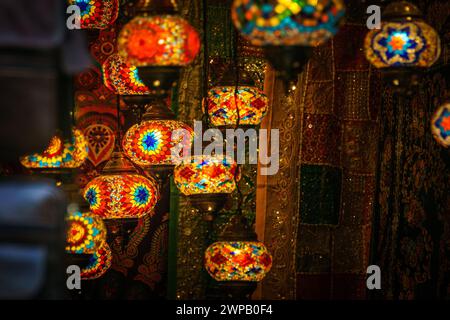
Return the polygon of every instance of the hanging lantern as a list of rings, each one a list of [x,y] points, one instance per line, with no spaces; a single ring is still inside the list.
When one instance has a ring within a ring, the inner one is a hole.
[[[112,262],[112,253],[110,247],[105,241],[100,248],[92,255],[89,262],[87,266],[81,270],[80,276],[82,280],[92,280],[97,279],[104,275],[108,270],[111,266]]]
[[[159,192],[155,182],[144,176],[137,174],[135,169],[132,165],[121,152],[115,152],[112,156],[110,161],[106,165],[104,169],[104,174],[94,179],[85,186],[84,193],[84,197],[89,204],[92,214],[104,219],[122,219],[139,218],[149,214],[153,214],[153,209],[159,197]]]
[[[268,60],[282,78],[288,81],[294,79],[306,63],[311,53],[311,48],[323,44],[336,34],[339,24],[345,13],[345,7],[342,0],[307,0],[303,1],[291,0],[234,0],[232,8],[232,18],[236,27],[246,39],[256,46],[263,46]]]
[[[207,248],[205,252],[205,267],[210,276],[217,282],[210,287],[209,294],[213,296],[225,293],[229,296],[240,299],[249,297],[256,287],[256,282],[261,281],[270,270],[272,265],[272,257],[263,243],[258,241],[256,234],[248,225],[248,223],[242,215],[238,214],[233,216],[228,224],[219,235],[218,240]]]
[[[49,169],[72,169],[80,167],[88,157],[88,145],[86,140],[81,131],[77,129],[72,129],[72,141],[64,143],[61,136],[57,135],[52,138],[48,147],[43,153],[25,156],[20,159],[21,164],[25,167],[31,169],[40,169],[44,170]]]
[[[192,62],[199,52],[200,48],[200,39],[196,30],[185,20],[179,16],[175,15],[175,9],[170,0],[161,0],[157,1],[138,1],[137,8],[141,15],[133,19],[124,26],[119,35],[118,42],[118,50],[120,55],[133,65],[137,66],[141,77],[148,88],[153,91],[160,91],[164,94],[170,89],[178,78],[180,68],[185,66]]]
[[[89,214],[83,214],[79,212],[76,212],[69,215],[66,219],[68,225],[66,243],[66,252],[74,254],[94,254],[106,240],[106,229],[101,219],[100,219]]]
[[[119,0],[68,0],[68,5],[76,5],[80,10],[80,25],[81,29],[105,29],[112,25],[116,20],[118,16],[119,8]]]
[[[129,64],[118,54],[113,54],[102,64],[103,81],[106,87],[115,93],[121,95],[146,95],[150,93],[150,90],[145,85],[139,77],[138,71],[136,67]]]
[[[144,120],[144,121],[131,127],[126,133],[123,140],[123,148],[126,155],[135,163],[144,167],[159,165],[174,165],[172,154],[172,148],[180,143],[183,146],[178,155],[180,158],[184,157],[183,150],[190,150],[193,136],[193,129],[180,121],[172,120]],[[176,130],[185,130],[188,135],[181,135],[178,139],[172,140],[172,133]]]
[[[443,105],[437,109],[433,116],[431,123],[432,131],[433,135],[437,142],[446,148],[450,146],[450,103],[448,102]]]
[[[402,90],[406,89],[411,90],[411,88],[418,85],[420,81],[420,73],[426,68],[430,67],[438,60],[441,51],[439,35],[432,27],[422,20],[422,15],[419,9],[414,5],[405,1],[398,1],[387,6],[383,15],[384,19],[382,22],[381,29],[372,29],[367,35],[365,41],[365,51],[367,59],[373,66],[382,70],[385,79],[389,84]]]
[[[271,256],[263,243],[255,241],[229,241],[227,242],[215,242],[205,251],[205,264],[207,272],[217,281],[242,281],[257,282],[262,280],[270,269],[272,264],[272,260]]]
[[[204,111],[208,113],[209,120],[213,126],[224,128],[231,127],[235,127],[238,123],[238,110],[239,112],[239,127],[255,126],[259,125],[266,114],[268,110],[268,98],[260,89],[256,87],[254,82],[250,75],[245,70],[240,70],[236,72],[236,68],[232,67],[225,71],[224,75],[213,88],[209,91],[208,95],[207,102],[204,106]]]
[[[222,209],[226,202],[228,197],[236,188],[236,182],[240,177],[236,170],[238,170],[237,164],[230,158],[215,156],[193,156],[176,166],[174,172],[174,180],[181,193],[189,197],[191,204],[201,212],[205,214],[205,219],[209,220],[213,219],[211,213],[217,213]]]

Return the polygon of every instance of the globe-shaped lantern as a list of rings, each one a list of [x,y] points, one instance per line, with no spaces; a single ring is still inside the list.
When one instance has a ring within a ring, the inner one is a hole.
[[[450,103],[448,101],[436,110],[432,118],[431,125],[433,135],[437,142],[446,148],[450,146]]]
[[[145,85],[139,77],[138,71],[136,67],[128,63],[118,54],[113,54],[108,57],[102,65],[103,81],[106,87],[115,93],[121,95],[146,95],[150,93],[150,90]]]
[[[106,240],[106,228],[101,219],[86,213],[75,212],[66,217],[67,226],[66,249],[66,253],[79,254],[94,254]]]
[[[112,25],[116,20],[118,16],[119,8],[119,0],[68,0],[68,5],[76,5],[80,10],[80,25],[81,29],[105,29]]]
[[[172,154],[173,148],[180,144],[176,158],[181,159],[186,156],[182,153],[187,150],[190,151],[193,137],[193,130],[188,126],[182,122],[174,120],[145,120],[131,127],[126,133],[123,140],[123,148],[126,155],[135,163],[141,166],[145,167],[162,165],[173,166],[176,160]],[[175,135],[176,130],[180,130],[179,134]]]
[[[383,75],[388,84],[398,88],[400,91],[409,90],[420,83],[420,72],[434,64],[440,56],[441,48],[439,35],[432,27],[422,20],[422,15],[419,9],[414,5],[405,1],[399,1],[388,5],[384,11],[381,29],[372,29],[367,35],[365,41],[365,49],[366,57],[373,66],[383,71]]]
[[[127,219],[140,218],[148,214],[153,214],[153,209],[159,197],[159,191],[156,183],[148,177],[138,174],[130,162],[124,156],[121,152],[115,152],[110,160],[106,165],[103,171],[104,174],[94,179],[87,184],[84,190],[83,194],[90,206],[91,213],[94,215],[104,219]]]
[[[175,14],[175,9],[169,0],[160,0],[158,1],[139,1],[137,7],[140,14],[125,25],[119,34],[118,43],[118,48],[119,54],[125,58],[129,63],[138,67],[140,75],[146,85],[153,91],[161,90],[161,94],[170,89],[179,76],[179,69],[191,63],[197,55],[200,49],[200,39],[198,33],[186,20]]]
[[[221,156],[213,156],[197,155],[186,159],[175,167],[174,174],[174,180],[181,193],[187,196],[190,200],[191,204],[204,214],[216,213],[222,209],[226,202],[227,196],[233,192],[236,188],[236,182],[240,179],[238,168],[236,162],[229,158]]]
[[[90,260],[87,266],[81,270],[81,274],[80,275],[82,280],[92,280],[97,279],[104,275],[108,270],[111,266],[112,262],[112,253],[110,247],[105,241],[100,248],[90,257]]]
[[[342,0],[307,0],[303,1],[293,0],[234,0],[232,8],[232,18],[236,27],[246,39],[255,45],[264,47],[266,56],[273,67],[277,70],[279,75],[286,80],[292,80],[302,69],[311,54],[311,48],[324,43],[336,34],[339,24],[345,13],[345,7]]]
[[[255,83],[249,74],[243,70],[239,70],[238,82],[236,79],[236,73],[235,68],[230,68],[218,82],[214,87],[209,90],[207,100],[203,107],[208,114],[210,123],[214,126],[222,128],[235,127],[239,124],[240,127],[250,127],[259,125],[266,114],[268,110],[268,98],[255,84]],[[238,119],[238,112],[239,114],[239,122]]]
[[[62,137],[59,135],[53,136],[45,151],[41,153],[25,156],[20,159],[21,163],[25,168],[46,171],[52,171],[52,169],[72,169],[80,167],[88,157],[88,144],[83,134],[80,130],[74,128],[72,131],[72,138],[71,142],[64,142]]]
[[[270,270],[272,265],[272,258],[269,252],[263,243],[258,241],[256,234],[242,215],[238,214],[233,216],[218,237],[217,241],[208,247],[205,252],[205,267],[210,276],[219,283],[212,287],[212,291],[217,290],[219,294],[223,291],[229,296],[236,298],[244,298],[250,295],[255,288],[257,282],[261,281]]]

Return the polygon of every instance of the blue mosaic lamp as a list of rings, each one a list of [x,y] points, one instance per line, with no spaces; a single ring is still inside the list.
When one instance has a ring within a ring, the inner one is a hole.
[[[412,88],[418,85],[420,81],[420,73],[427,68],[431,67],[438,59],[441,52],[440,39],[438,33],[422,19],[422,14],[416,6],[406,1],[400,1],[391,4],[386,7],[383,16],[386,20],[382,21],[381,29],[373,29],[367,35],[365,41],[365,52],[367,60],[375,67],[383,71],[383,75],[388,84],[398,88],[400,92],[408,89],[411,94]]]
[[[293,80],[303,68],[309,58],[312,48],[325,43],[337,33],[340,22],[345,14],[345,6],[343,0],[234,0],[232,10],[232,18],[236,27],[244,37],[254,45],[263,47],[267,58],[280,77],[286,80]]]
[[[437,142],[444,147],[448,148],[450,145],[450,102],[446,102],[440,107],[436,110],[433,116],[431,123],[431,127],[433,135]]]

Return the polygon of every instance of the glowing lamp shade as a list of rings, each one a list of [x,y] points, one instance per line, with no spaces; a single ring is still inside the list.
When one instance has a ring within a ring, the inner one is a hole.
[[[272,257],[263,243],[255,241],[238,241],[234,242],[226,241],[214,243],[208,247],[205,253],[205,267],[210,276],[217,281],[237,281],[256,282],[261,281],[270,270],[272,265]]]
[[[143,95],[151,93],[139,77],[137,68],[129,64],[118,54],[113,54],[102,64],[103,81],[106,87],[115,93],[121,95]]]
[[[437,110],[434,114],[431,125],[432,131],[434,137],[438,143],[445,147],[450,147],[450,103],[447,102],[439,108]]]
[[[377,68],[402,67],[430,67],[436,62],[440,55],[441,48],[439,35],[433,28],[424,22],[420,21],[414,21],[412,22],[383,22],[380,30],[374,29],[369,32],[365,39],[365,49],[366,57],[371,64]]]
[[[104,29],[112,25],[116,20],[118,16],[119,8],[119,0],[68,0],[68,5],[76,5],[80,10],[80,25],[81,29]]]
[[[157,15],[159,16],[141,17],[136,17],[124,26],[120,33],[118,40],[118,48],[119,54],[125,58],[130,63],[138,67],[155,66],[185,66],[194,60],[200,49],[200,39],[197,32],[187,21],[180,17],[175,15]]]
[[[126,155],[135,163],[141,166],[160,165],[170,165],[175,164],[172,155],[172,148],[179,145],[179,152],[176,157],[184,157],[183,150],[190,150],[193,137],[193,130],[188,126],[180,121],[172,120],[147,120],[133,126],[126,132],[123,141],[123,148]],[[176,130],[182,130],[180,135],[176,134]]]
[[[72,141],[64,143],[61,137],[57,135],[52,138],[48,146],[44,152],[38,154],[34,154],[22,157],[20,161],[23,166],[30,169],[55,169],[62,168],[71,169],[80,167],[84,162],[88,155],[88,143],[81,131],[77,129],[73,129],[72,134]]]
[[[100,248],[93,254],[87,266],[81,270],[81,274],[80,275],[82,280],[93,280],[99,278],[105,274],[111,266],[112,262],[112,253],[110,247],[105,241]]]
[[[90,205],[91,213],[96,216],[105,219],[139,218],[151,213],[159,197],[159,192],[155,183],[143,176],[136,174],[125,174],[113,175],[103,175],[96,178],[87,184],[84,190],[84,197]]]
[[[236,188],[235,175],[237,168],[236,163],[231,159],[223,157],[205,156],[193,156],[188,160],[183,162],[175,167],[174,174],[174,181],[181,192],[185,195],[207,194],[232,193]]]
[[[106,229],[101,219],[87,214],[83,214],[79,212],[76,212],[69,215],[66,219],[68,225],[66,241],[66,252],[74,254],[94,254],[106,240]]]
[[[342,0],[254,0],[234,0],[232,10],[232,18],[236,27],[241,33],[246,38],[255,45],[262,46],[268,45],[281,46],[316,46],[322,44],[335,35],[338,29],[338,25],[345,12],[345,7]]]
[[[237,92],[235,87],[227,86],[212,88],[209,92],[208,97],[207,110],[210,121],[214,126],[233,126],[237,124],[238,110],[239,108],[239,124],[252,126],[259,125],[266,114],[268,110],[268,99],[262,91],[255,87],[238,87]]]

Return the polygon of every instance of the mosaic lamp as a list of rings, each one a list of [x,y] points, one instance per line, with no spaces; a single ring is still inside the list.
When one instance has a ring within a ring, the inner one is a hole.
[[[67,0],[68,5],[76,5],[80,10],[80,25],[81,29],[105,29],[112,25],[116,20],[118,16],[119,8],[119,0]]]
[[[64,141],[60,134],[55,135],[51,140],[46,150],[41,153],[39,153],[21,157],[20,162],[24,167],[38,171],[42,171],[46,173],[55,173],[65,169],[74,169],[80,167],[88,157],[88,144],[83,134],[80,130],[73,128],[71,141]]]
[[[118,37],[118,53],[130,63],[138,67],[139,73],[144,83],[153,91],[158,91],[162,94],[166,94],[172,87],[179,76],[180,69],[192,62],[199,52],[200,48],[200,38],[197,31],[185,20],[176,14],[176,7],[171,0],[140,0],[137,4],[138,15],[124,26]]]
[[[205,110],[208,114],[210,123],[214,126],[221,128],[235,128],[239,123],[239,127],[251,127],[259,125],[266,114],[268,110],[268,98],[257,86],[249,74],[241,70],[237,84],[236,78],[233,74],[233,67],[225,73],[223,78],[218,81],[218,84],[209,90],[207,101],[204,105]],[[239,114],[239,122],[238,119],[238,112]]]
[[[82,280],[94,280],[99,278],[105,274],[111,266],[112,262],[112,253],[110,247],[105,241],[99,249],[91,256],[86,266],[81,269],[81,273],[80,275]]]
[[[92,214],[103,219],[133,219],[140,218],[148,214],[153,215],[153,209],[159,197],[159,191],[155,182],[150,178],[138,174],[135,168],[129,160],[119,151],[115,151],[103,170],[103,174],[90,181],[86,186],[83,193],[84,197],[89,204],[90,208]]]
[[[270,270],[272,265],[272,257],[263,243],[258,241],[255,232],[249,228],[248,223],[245,218],[240,215],[234,215],[229,223],[224,229],[216,241],[208,247],[205,252],[205,268],[209,274],[216,282],[211,285],[209,294],[213,297],[225,293],[230,297],[240,299],[249,297],[256,287],[256,283],[262,280]]]
[[[365,39],[365,52],[367,60],[375,67],[382,70],[385,81],[392,86],[401,92],[412,93],[412,88],[419,84],[421,72],[430,67],[438,60],[441,51],[440,40],[438,33],[422,19],[422,14],[416,6],[406,1],[400,1],[389,4],[383,12],[383,20],[381,25],[381,29],[374,29],[369,32]]]
[[[66,219],[67,226],[66,243],[66,252],[73,254],[94,254],[106,240],[106,228],[101,219],[87,213],[75,212],[69,215]]]
[[[128,130],[124,136],[122,144],[124,152],[131,161],[144,168],[149,170],[161,182],[172,172],[177,160],[185,157],[185,152],[190,152],[193,138],[193,129],[181,121],[174,120],[170,112],[161,112],[160,109],[168,109],[164,102],[155,100],[148,107],[140,123],[134,125]],[[176,146],[179,150],[175,158],[172,153]]]
[[[226,202],[228,197],[236,188],[236,181],[240,179],[237,165],[235,161],[229,158],[222,156],[216,156],[196,155],[185,160],[176,166],[174,172],[174,181],[181,193],[189,198],[191,204],[201,212],[207,214],[216,213],[222,209]]]
[[[292,80],[303,68],[311,53],[311,48],[315,47],[324,43],[336,34],[341,20],[345,14],[345,7],[342,0],[234,0],[232,7],[232,18],[236,27],[244,37],[254,45],[264,47],[266,56],[279,75],[285,79]]]
[[[446,148],[450,146],[450,102],[446,102],[440,107],[436,110],[432,118],[431,125],[432,132],[434,137],[438,143]]]

